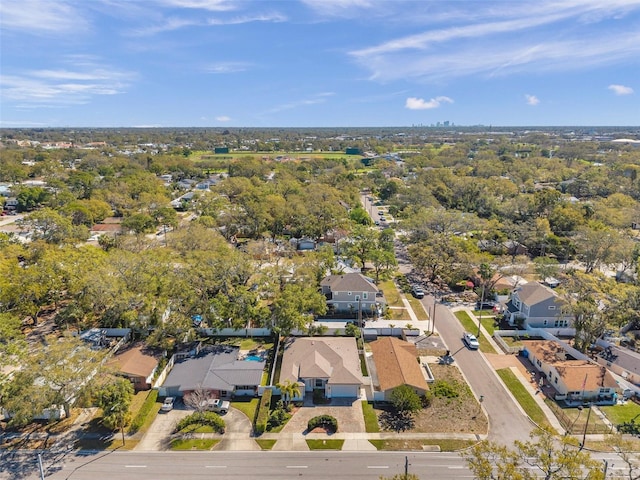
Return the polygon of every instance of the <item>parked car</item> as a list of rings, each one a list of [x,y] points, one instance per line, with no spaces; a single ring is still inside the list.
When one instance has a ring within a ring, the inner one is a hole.
[[[475,350],[479,349],[479,343],[475,335],[472,334],[468,332],[465,332],[463,336],[463,340],[466,345],[469,349]]]
[[[495,305],[496,307],[496,302],[492,301],[486,301],[482,302],[478,301],[476,303],[476,310],[489,310],[494,309]]]
[[[416,298],[420,299],[424,298],[425,294],[424,290],[420,286],[416,285],[413,285],[411,291],[412,295]]]
[[[160,409],[161,411],[166,412],[170,411],[174,408],[175,397],[166,397]]]
[[[211,411],[222,414],[226,414],[230,407],[230,401],[224,401],[220,399],[209,399],[207,400],[203,400],[203,404],[205,410]]]

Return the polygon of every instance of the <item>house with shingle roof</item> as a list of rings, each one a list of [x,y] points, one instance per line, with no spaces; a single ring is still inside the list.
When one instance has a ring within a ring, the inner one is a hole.
[[[548,340],[533,340],[529,341],[523,341],[525,354],[535,368],[545,376],[546,383],[556,389],[555,399],[563,401],[571,405],[593,402],[598,405],[611,405],[616,403],[617,397],[618,384],[610,372],[604,367],[588,360],[574,358],[559,342]]]
[[[326,296],[328,310],[333,313],[352,314],[355,319],[358,313],[359,308],[364,316],[374,316],[377,309],[376,303],[382,302],[382,297],[378,295],[380,291],[371,279],[359,273],[344,273],[336,275],[330,275],[324,278],[320,284],[322,292]]]
[[[304,393],[320,390],[326,398],[359,398],[363,380],[356,341],[355,337],[302,337],[289,340],[285,346],[282,360],[279,383],[283,384],[289,381],[300,386],[301,396],[296,399],[300,400]]]
[[[177,359],[159,391],[160,395],[182,397],[196,391],[203,391],[210,398],[227,398],[235,395],[252,396],[256,394],[262,379],[262,375],[266,362],[242,358],[238,347],[217,345],[203,348],[197,353],[192,356]]]
[[[573,322],[571,315],[563,314],[562,309],[565,302],[554,290],[537,282],[530,282],[519,286],[513,291],[506,305],[505,315],[510,325],[519,325],[523,328],[531,328],[554,329],[570,327]]]
[[[375,368],[375,375],[374,386],[375,390],[381,392],[381,400],[389,401],[393,390],[397,387],[403,385],[409,386],[421,397],[429,389],[420,363],[416,346],[409,342],[393,337],[383,337],[375,341],[369,343]]]
[[[127,378],[132,382],[135,391],[148,390],[151,388],[154,376],[158,367],[162,355],[145,347],[143,343],[138,343],[118,351],[108,363],[117,370],[117,374]]]

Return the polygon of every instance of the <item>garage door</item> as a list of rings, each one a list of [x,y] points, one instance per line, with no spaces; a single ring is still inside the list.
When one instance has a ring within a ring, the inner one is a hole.
[[[328,391],[328,395],[332,398],[351,397],[355,398],[358,397],[359,387],[358,385],[327,385],[330,390],[330,394]]]

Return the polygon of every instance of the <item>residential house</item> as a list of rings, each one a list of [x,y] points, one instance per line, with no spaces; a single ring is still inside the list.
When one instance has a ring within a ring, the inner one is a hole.
[[[109,365],[115,368],[118,374],[129,379],[132,383],[136,392],[151,389],[154,375],[155,375],[162,356],[159,352],[150,350],[144,344],[136,343],[118,351],[109,362]]]
[[[561,400],[570,405],[581,405],[585,403],[593,403],[599,405],[614,405],[617,401],[617,383],[612,375],[605,367],[584,359],[575,359],[559,342],[548,340],[523,341],[525,354],[534,367],[545,376],[547,384],[552,386],[556,390],[555,399]]]
[[[176,359],[172,368],[159,391],[161,395],[182,397],[196,391],[202,391],[212,398],[227,398],[233,396],[252,396],[256,394],[262,379],[262,375],[266,361],[251,359],[242,359],[238,347],[225,346],[203,347],[198,353],[190,357]]]
[[[4,209],[8,211],[15,210],[17,210],[18,206],[18,201],[16,197],[11,197],[7,198],[4,204]]]
[[[408,385],[421,397],[429,389],[420,363],[416,346],[409,342],[393,337],[383,337],[375,341],[369,343],[372,353],[375,374],[371,374],[374,379],[375,392],[380,392],[379,396],[374,395],[374,399],[379,400],[390,401],[392,390],[401,385]]]
[[[285,345],[280,374],[279,383],[291,382],[300,385],[300,396],[296,398],[301,400],[303,393],[318,391],[327,398],[359,398],[363,380],[356,341],[355,337],[303,337],[292,339]]]
[[[613,372],[634,385],[640,386],[640,353],[632,350],[614,345],[610,345],[600,352],[595,359],[597,363],[606,367]]]
[[[359,273],[345,273],[337,275],[331,275],[324,278],[320,283],[322,291],[327,300],[327,305],[330,313],[350,314],[352,318],[357,318],[359,310],[364,317],[375,316],[379,305],[378,304],[383,301],[380,291],[371,279]]]
[[[529,282],[514,289],[509,300],[506,304],[506,317],[510,325],[520,325],[524,328],[558,329],[572,326],[572,316],[562,313],[562,307],[565,303],[555,291],[548,287],[537,282]]]

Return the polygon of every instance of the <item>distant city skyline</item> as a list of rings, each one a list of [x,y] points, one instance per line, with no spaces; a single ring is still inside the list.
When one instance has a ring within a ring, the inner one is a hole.
[[[1,0],[0,11],[0,127],[353,127],[462,125],[525,126],[640,126],[640,0],[487,1],[321,0]]]

